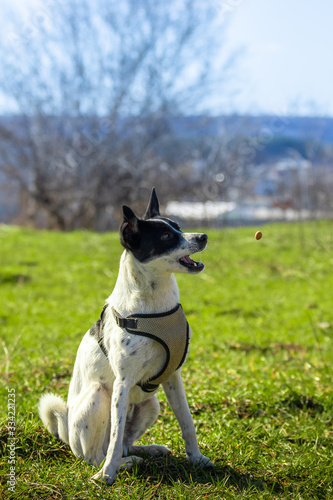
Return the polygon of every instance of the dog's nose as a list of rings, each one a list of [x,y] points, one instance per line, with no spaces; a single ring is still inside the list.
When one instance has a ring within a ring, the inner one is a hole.
[[[203,234],[198,235],[197,237],[197,241],[200,243],[206,243],[208,239],[208,236],[207,235],[203,233]]]

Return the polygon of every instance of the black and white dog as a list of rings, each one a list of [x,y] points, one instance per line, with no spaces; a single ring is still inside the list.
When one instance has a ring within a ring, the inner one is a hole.
[[[130,208],[123,206],[124,219],[120,229],[121,243],[125,249],[121,258],[118,278],[114,290],[106,302],[99,321],[86,333],[79,347],[70,384],[67,404],[57,395],[47,394],[42,397],[39,406],[39,414],[47,429],[70,446],[75,455],[83,457],[88,463],[99,465],[105,460],[103,467],[92,479],[102,479],[112,485],[121,466],[129,467],[143,459],[135,455],[145,452],[151,455],[167,455],[172,452],[167,448],[159,445],[136,446],[132,444],[157,420],[160,405],[155,394],[160,383],[180,425],[189,462],[212,468],[212,462],[199,451],[195,429],[187,402],[181,375],[181,366],[186,356],[190,332],[185,316],[179,302],[179,292],[173,273],[199,274],[205,266],[192,260],[189,255],[203,250],[207,243],[207,235],[181,232],[177,223],[160,216],[158,200],[154,188],[144,218],[138,218]]]

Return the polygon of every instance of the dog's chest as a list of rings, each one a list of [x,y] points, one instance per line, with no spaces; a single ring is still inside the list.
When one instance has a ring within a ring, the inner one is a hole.
[[[166,362],[167,356],[165,349],[158,343],[155,340],[142,336],[133,335],[125,330],[116,338],[110,338],[110,352],[112,353],[110,361],[112,369],[116,373],[120,373],[121,377],[130,380],[135,386],[152,378],[162,369]]]
[[[133,335],[125,330],[122,335],[121,343],[121,353],[123,362],[128,366],[131,366],[138,374],[142,374],[144,371],[144,375],[153,376],[159,366],[162,366],[165,361],[166,355],[162,346],[152,339],[142,336]]]

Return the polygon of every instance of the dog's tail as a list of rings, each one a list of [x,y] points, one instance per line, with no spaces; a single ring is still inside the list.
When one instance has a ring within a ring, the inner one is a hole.
[[[43,423],[49,432],[53,433],[56,438],[61,440],[69,445],[68,430],[68,409],[66,404],[61,397],[51,393],[42,396],[40,400],[38,411],[39,411],[39,415]]]

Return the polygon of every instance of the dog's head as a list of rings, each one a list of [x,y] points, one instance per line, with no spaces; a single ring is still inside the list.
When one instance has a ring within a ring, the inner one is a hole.
[[[204,269],[204,265],[191,259],[190,255],[201,251],[205,249],[207,242],[207,235],[200,233],[183,233],[177,223],[160,215],[159,204],[155,189],[153,189],[149,203],[145,214],[142,218],[138,218],[132,210],[128,206],[123,206],[123,222],[120,228],[121,243],[125,249],[131,252],[136,259],[143,264],[153,262],[161,265],[164,270],[171,272],[194,273],[199,273]]]

